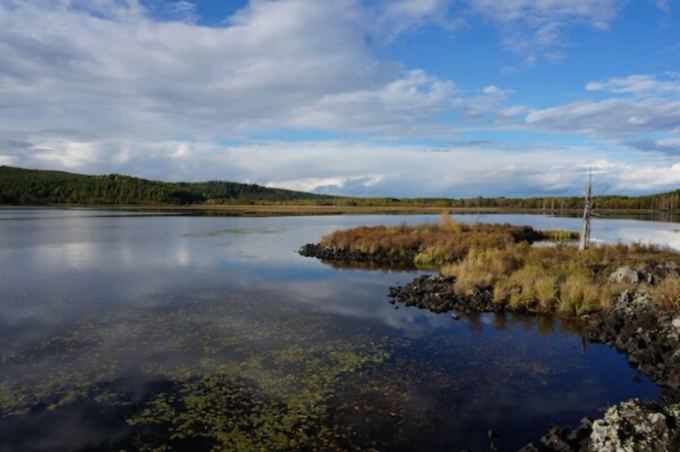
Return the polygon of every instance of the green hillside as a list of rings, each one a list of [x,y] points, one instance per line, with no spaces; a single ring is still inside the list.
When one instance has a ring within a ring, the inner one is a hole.
[[[33,170],[0,166],[0,204],[54,204],[63,203],[86,204],[171,204],[228,203],[277,202],[307,200],[329,200],[333,197],[279,189],[262,187],[258,185],[216,181],[193,183],[173,183],[154,181],[114,174],[99,176],[82,175],[56,171]]]

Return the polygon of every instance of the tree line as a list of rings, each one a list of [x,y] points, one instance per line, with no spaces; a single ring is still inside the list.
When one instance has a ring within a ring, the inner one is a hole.
[[[56,171],[32,170],[2,166],[0,170],[0,204],[60,204],[64,203],[77,204],[167,204],[180,205],[209,203],[258,202],[276,202],[302,200],[323,200],[331,197],[287,190],[263,187],[259,185],[217,181],[194,183],[180,182],[176,183],[155,181],[115,174],[99,176],[82,175]]]
[[[463,199],[443,198],[357,198],[324,195],[265,187],[259,185],[217,181],[191,183],[185,182],[161,182],[115,174],[98,176],[82,175],[56,171],[34,170],[0,166],[0,204],[116,204],[120,205],[153,204],[185,205],[192,204],[276,204],[374,207],[435,207],[445,209],[511,209],[553,211],[582,209],[584,201],[582,197],[535,197],[529,198],[479,197]],[[671,192],[638,197],[624,196],[605,196],[597,199],[597,208],[601,210],[636,210],[675,211],[680,208],[680,189]]]

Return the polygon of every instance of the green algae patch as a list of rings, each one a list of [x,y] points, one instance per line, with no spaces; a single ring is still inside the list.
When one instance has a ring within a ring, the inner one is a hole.
[[[309,347],[292,346],[286,349],[257,355],[240,364],[220,364],[213,372],[195,380],[177,381],[177,392],[156,394],[140,412],[128,420],[129,425],[153,427],[152,432],[143,438],[146,450],[153,450],[162,444],[167,447],[185,447],[197,441],[207,442],[215,450],[258,451],[315,450],[352,450],[352,431],[346,427],[328,422],[329,400],[341,384],[343,377],[384,361],[390,355],[384,347],[376,344],[360,345],[344,342],[332,342],[324,345]],[[161,443],[155,444],[154,438],[165,438]]]
[[[0,365],[0,418],[24,419],[41,413],[58,417],[77,406],[88,406],[99,412],[113,413],[110,427],[127,432],[116,444],[117,449],[148,451],[190,450],[354,450],[351,428],[332,423],[330,400],[350,375],[365,372],[382,364],[402,341],[377,336],[364,327],[348,329],[333,323],[329,315],[285,303],[271,304],[255,296],[246,299],[234,295],[190,301],[181,300],[140,309],[119,309],[98,318],[80,321],[56,334],[32,343],[12,348]]]

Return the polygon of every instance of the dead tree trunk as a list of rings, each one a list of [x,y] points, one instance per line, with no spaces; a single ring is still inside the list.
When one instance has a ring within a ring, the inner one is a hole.
[[[589,178],[588,184],[586,188],[584,213],[583,220],[583,225],[580,244],[579,248],[581,252],[585,250],[590,246],[591,226],[591,218],[593,214],[593,207],[592,184],[592,173],[590,173]]]

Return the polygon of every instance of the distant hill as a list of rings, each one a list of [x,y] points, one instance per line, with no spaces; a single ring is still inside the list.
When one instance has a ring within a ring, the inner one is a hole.
[[[0,204],[58,204],[62,203],[83,204],[172,204],[233,203],[239,202],[246,203],[261,202],[312,201],[332,200],[334,197],[233,182],[214,181],[194,183],[181,182],[177,183],[154,181],[116,174],[97,176],[74,174],[65,172],[24,169],[5,166],[0,166]]]
[[[155,204],[176,205],[199,204],[275,204],[377,207],[435,207],[445,209],[466,208],[470,209],[481,208],[553,211],[582,209],[583,203],[582,197],[568,197],[496,198],[478,197],[465,199],[437,198],[354,198],[315,194],[233,182],[214,181],[193,183],[179,182],[175,183],[155,181],[115,174],[98,176],[82,175],[56,171],[36,170],[0,166],[0,204],[89,204],[148,205]],[[680,189],[671,192],[644,196],[607,196],[597,200],[598,208],[618,210],[637,210],[676,211],[680,209]]]

